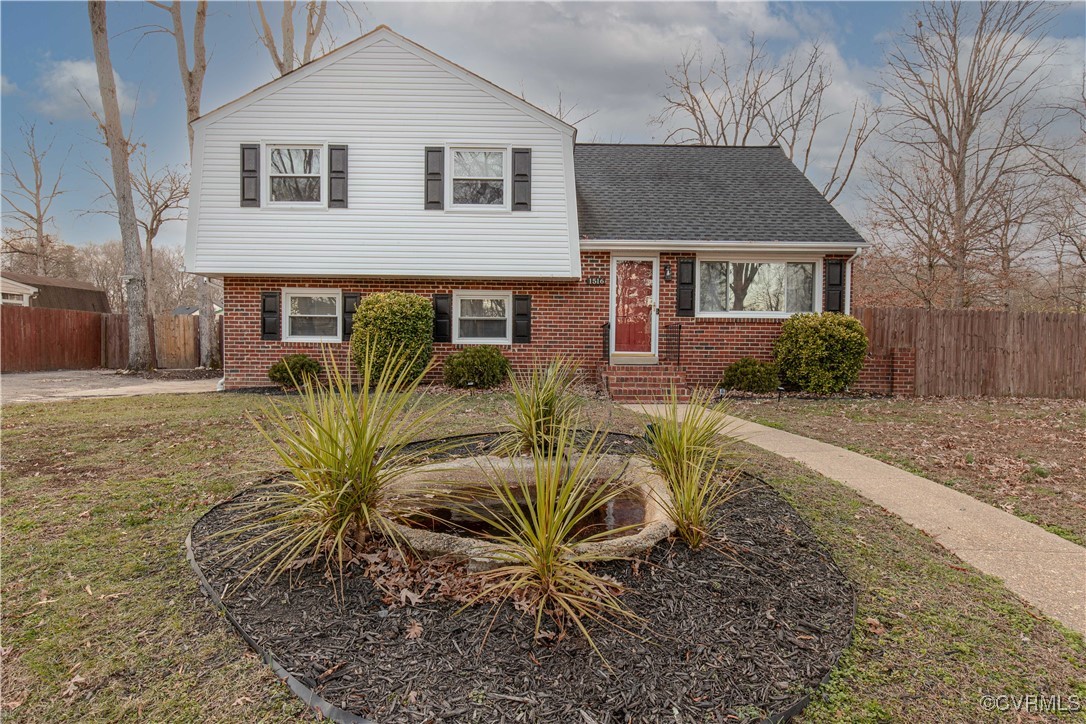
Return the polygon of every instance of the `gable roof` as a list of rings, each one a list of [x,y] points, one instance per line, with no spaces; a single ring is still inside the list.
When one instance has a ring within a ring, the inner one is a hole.
[[[561,131],[575,135],[577,129],[564,121],[474,73],[403,36],[382,24],[365,34],[263,85],[236,99],[207,112],[193,121],[193,126],[216,120],[230,114],[283,88],[295,83],[353,53],[381,41],[387,41],[441,68],[494,97]]]
[[[0,277],[34,287],[37,291],[30,301],[30,306],[39,307],[109,313],[110,309],[106,292],[92,284],[80,281],[24,274],[4,270],[0,272]]]
[[[863,246],[867,243],[778,147],[611,144],[576,144],[574,150],[576,189],[581,238],[604,240],[669,240],[735,242],[782,242]]]

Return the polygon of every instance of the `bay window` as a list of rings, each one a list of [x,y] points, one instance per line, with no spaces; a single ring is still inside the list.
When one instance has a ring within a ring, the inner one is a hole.
[[[771,261],[733,261],[700,259],[698,263],[697,296],[698,304],[697,311],[700,316],[786,316],[793,313],[814,312],[822,308],[817,297],[819,286],[817,276],[820,266],[817,262]]]

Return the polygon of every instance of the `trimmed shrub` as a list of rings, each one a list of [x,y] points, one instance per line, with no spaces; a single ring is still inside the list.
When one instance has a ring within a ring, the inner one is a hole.
[[[311,381],[316,381],[322,370],[320,363],[311,357],[303,354],[293,354],[284,357],[271,366],[268,372],[269,379],[284,388],[291,388],[300,387]]]
[[[395,291],[368,295],[361,300],[354,314],[351,342],[351,352],[354,363],[361,369],[367,360],[367,338],[372,346],[372,373],[375,379],[382,375],[386,362],[390,357],[403,355],[408,360],[412,360],[408,374],[421,377],[429,364],[432,356],[434,314],[431,301],[419,295]]]
[[[730,365],[725,369],[720,386],[725,389],[761,394],[774,392],[779,384],[778,372],[776,364],[771,362],[762,362],[752,358],[746,357]]]
[[[490,388],[501,384],[508,376],[511,365],[497,347],[488,345],[468,347],[449,356],[444,363],[443,368],[444,381],[449,386],[459,388],[471,387],[480,388]]]
[[[856,381],[864,360],[868,345],[866,333],[861,323],[853,317],[841,314],[827,312],[819,314],[803,314],[793,316],[784,322],[781,334],[774,346],[779,374],[785,384],[803,391],[819,394],[829,394],[843,391]]]

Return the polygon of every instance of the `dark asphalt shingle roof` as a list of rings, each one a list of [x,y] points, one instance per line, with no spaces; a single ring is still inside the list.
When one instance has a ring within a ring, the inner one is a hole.
[[[577,144],[574,149],[576,186],[580,232],[582,239],[641,240],[757,241],[865,244],[864,240],[778,147],[729,147],[619,144]]]

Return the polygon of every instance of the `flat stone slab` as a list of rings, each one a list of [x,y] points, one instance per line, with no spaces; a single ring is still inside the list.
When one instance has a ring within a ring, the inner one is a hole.
[[[964,561],[985,573],[1000,578],[1006,587],[1050,617],[1086,635],[1086,549],[1011,514],[941,484],[862,455],[822,442],[732,417],[734,433],[749,443],[802,464],[821,474],[847,486],[926,533]],[[662,411],[662,405],[626,405],[631,409],[653,415]]]

